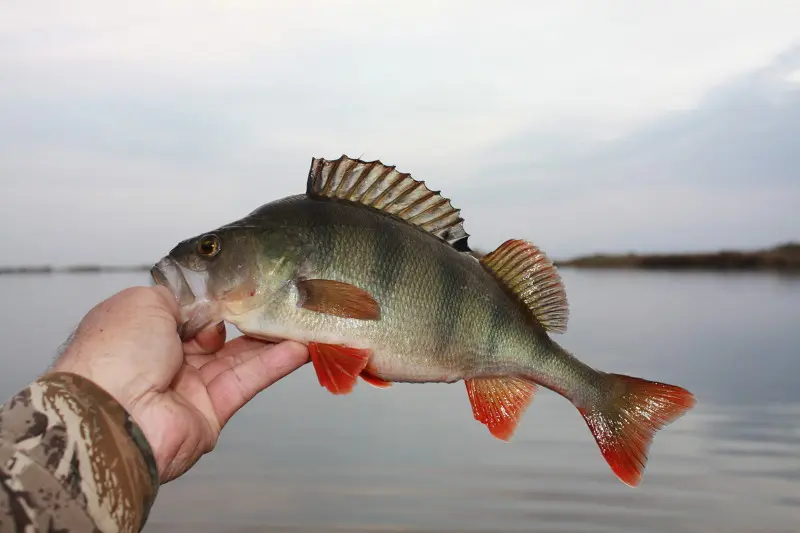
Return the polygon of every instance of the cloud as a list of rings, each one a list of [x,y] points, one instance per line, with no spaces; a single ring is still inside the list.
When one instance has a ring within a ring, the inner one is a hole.
[[[0,19],[0,223],[11,230],[5,262],[150,262],[179,238],[239,216],[273,198],[302,191],[310,157],[349,154],[396,164],[444,191],[464,212],[476,242],[489,247],[512,233],[546,243],[558,255],[599,247],[618,248],[707,243],[719,236],[717,230],[682,234],[670,212],[682,194],[698,194],[687,175],[717,176],[717,184],[682,204],[711,203],[727,214],[736,199],[723,175],[747,185],[753,169],[768,169],[778,177],[792,139],[752,146],[751,166],[720,162],[718,132],[740,131],[740,147],[750,139],[735,124],[742,112],[715,95],[701,100],[708,89],[743,72],[761,68],[794,42],[800,5],[792,1],[731,8],[711,2],[678,1],[653,7],[634,3],[611,6],[587,2],[486,4],[465,2],[309,2],[177,1],[168,3],[141,2],[120,6],[91,1],[68,7],[61,2],[11,2]],[[750,125],[769,119],[771,131],[787,127],[770,106],[795,104],[764,100],[746,111]],[[663,211],[633,212],[654,199],[674,198]],[[761,221],[746,243],[777,234]],[[761,92],[739,88],[743,93],[729,97],[743,105]],[[633,215],[650,216],[639,233],[630,230]],[[713,116],[714,104],[725,109]]]
[[[469,210],[488,220],[492,211],[504,210],[505,218],[497,221],[481,244],[488,247],[505,238],[522,235],[537,242],[556,257],[600,251],[671,251],[750,247],[757,248],[800,238],[800,141],[800,92],[785,75],[800,67],[800,48],[782,54],[767,67],[733,78],[709,91],[694,108],[657,119],[620,138],[579,142],[569,151],[566,131],[545,143],[541,132],[521,134],[502,141],[482,154],[483,167],[476,171],[473,182],[491,179],[499,194],[493,203],[484,192]],[[514,220],[516,236],[508,231],[508,220]],[[511,195],[498,192],[514,189]]]

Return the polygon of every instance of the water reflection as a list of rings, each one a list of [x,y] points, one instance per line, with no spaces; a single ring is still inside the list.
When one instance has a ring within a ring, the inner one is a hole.
[[[698,408],[656,437],[642,486],[632,490],[615,480],[579,414],[567,401],[547,391],[538,394],[511,444],[496,441],[472,417],[463,385],[396,385],[385,391],[359,385],[353,395],[333,398],[319,387],[309,366],[263,393],[230,422],[216,451],[184,478],[163,487],[146,532],[363,531],[488,531],[687,533],[775,533],[800,531],[800,362],[800,328],[796,328],[800,280],[769,275],[568,271],[563,272],[571,304],[570,331],[558,340],[582,359],[600,368],[680,384],[698,394]],[[130,284],[149,283],[145,275],[108,275],[0,277],[5,296],[0,330],[6,343],[1,357],[0,392],[5,398],[48,365],[56,349],[87,310],[100,299]]]

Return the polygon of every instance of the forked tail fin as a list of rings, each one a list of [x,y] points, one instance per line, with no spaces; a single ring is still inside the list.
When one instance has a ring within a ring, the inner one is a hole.
[[[695,405],[694,395],[680,387],[617,374],[607,374],[606,378],[613,381],[611,399],[598,406],[579,409],[596,440],[605,459],[619,479],[630,486],[638,486],[647,461],[647,455],[655,433],[661,428],[677,419]]]

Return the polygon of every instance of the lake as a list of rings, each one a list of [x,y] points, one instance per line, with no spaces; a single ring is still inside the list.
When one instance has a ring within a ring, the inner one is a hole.
[[[422,385],[398,384],[384,391],[359,383],[353,394],[336,398],[320,387],[309,364],[264,392],[238,413],[224,430],[217,449],[181,479],[163,486],[145,532],[243,533],[268,531],[449,532],[779,533],[800,532],[800,278],[768,274],[668,273],[562,269],[571,305],[569,331],[556,340],[583,360],[601,369],[682,385],[697,395],[698,407],[656,436],[642,484],[634,490],[619,482],[606,464],[578,411],[556,393],[540,390],[510,444],[496,440],[473,418],[463,383]],[[5,399],[47,367],[61,344],[82,317],[96,302],[129,285],[150,283],[143,273],[0,276],[0,336],[4,341],[0,361],[0,397]]]

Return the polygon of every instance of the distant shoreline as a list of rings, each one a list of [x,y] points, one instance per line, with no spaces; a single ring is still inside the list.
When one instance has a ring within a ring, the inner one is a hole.
[[[800,271],[800,243],[788,243],[767,249],[750,251],[727,251],[692,253],[648,254],[597,254],[556,262],[559,267],[607,269],[689,270],[730,271]]]
[[[70,274],[93,273],[124,272],[148,272],[152,265],[75,265],[59,267],[55,266],[42,265],[40,266],[16,266],[0,267],[0,275],[7,274]]]
[[[558,267],[606,269],[692,270],[731,271],[800,271],[800,243],[787,243],[769,249],[750,251],[725,251],[696,253],[630,254],[599,254],[583,256],[555,262]],[[148,272],[152,265],[89,265],[53,266],[14,266],[0,267],[0,274],[67,274],[125,272]],[[483,253],[475,251],[474,255],[479,258]]]

